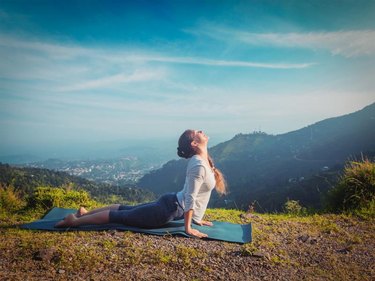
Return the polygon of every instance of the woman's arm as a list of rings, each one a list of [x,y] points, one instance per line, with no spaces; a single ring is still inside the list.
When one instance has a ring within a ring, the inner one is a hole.
[[[209,237],[208,236],[208,235],[199,231],[195,229],[191,228],[192,217],[193,213],[193,209],[191,209],[184,213],[185,228],[185,232],[190,235],[195,236],[199,238]]]
[[[187,234],[195,236],[200,238],[207,237],[208,235],[197,230],[192,228],[191,227],[192,220],[194,209],[196,202],[197,195],[204,181],[206,173],[204,165],[197,165],[188,170],[187,177],[187,190],[185,194],[185,207],[187,211],[184,213],[185,227],[185,231]]]

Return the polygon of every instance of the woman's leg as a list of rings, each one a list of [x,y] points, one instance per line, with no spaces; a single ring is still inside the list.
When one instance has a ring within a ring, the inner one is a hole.
[[[75,215],[71,214],[66,217],[61,221],[56,224],[55,227],[70,227],[83,225],[94,224],[104,224],[109,223],[109,212],[112,211],[116,212],[119,208],[121,204],[114,204],[112,205],[95,209],[88,212],[85,208],[81,207]],[[143,207],[150,204],[152,205],[155,202],[150,202],[152,203],[148,203],[132,206],[127,206],[121,205],[121,210],[130,210],[139,207]]]
[[[177,208],[177,202],[174,195],[168,194],[163,196],[156,202],[147,203],[136,206],[125,206],[123,210],[114,209],[112,210],[110,206],[94,210],[90,213],[77,217],[73,214],[68,215],[65,219],[57,223],[54,227],[73,227],[82,225],[95,224],[120,223],[131,226],[146,227],[158,227],[172,220],[176,216]]]
[[[114,204],[105,207],[94,209],[90,211],[87,211],[84,207],[80,207],[77,212],[76,215],[77,218],[85,215],[89,215],[108,210],[118,210],[120,205],[121,204]]]
[[[150,201],[149,203],[145,203],[137,205],[125,205],[115,204],[100,208],[94,209],[90,211],[87,211],[84,207],[80,207],[77,212],[75,217],[79,217],[85,215],[90,215],[95,213],[100,212],[107,210],[115,210],[113,211],[120,210],[130,210],[137,207],[144,206],[150,204]]]
[[[85,215],[77,218],[74,214],[72,214],[68,215],[65,219],[59,222],[54,226],[57,227],[77,227],[75,226],[94,224],[96,225],[109,223],[109,214],[110,210],[105,210],[103,211]]]
[[[177,203],[176,205],[175,195],[166,194],[161,197],[158,201],[135,206],[130,209],[121,209],[121,208],[117,211],[111,211],[109,215],[109,221],[112,223],[119,223],[131,226],[144,227],[158,227],[165,224],[170,221],[175,217],[177,209]]]
[[[146,202],[148,203],[144,203],[136,205],[120,205],[118,209],[119,210],[129,210],[140,207],[150,205],[148,204],[152,204],[155,202]]]

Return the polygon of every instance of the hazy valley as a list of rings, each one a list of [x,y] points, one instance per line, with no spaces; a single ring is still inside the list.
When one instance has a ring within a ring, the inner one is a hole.
[[[259,211],[279,211],[288,199],[297,200],[305,207],[317,210],[324,208],[325,195],[336,183],[347,160],[359,159],[363,157],[372,159],[375,155],[375,103],[357,112],[343,116],[327,119],[301,129],[281,135],[271,135],[261,132],[256,132],[249,134],[239,134],[227,141],[218,144],[210,148],[210,152],[218,168],[223,170],[231,192],[223,198],[214,195],[210,202],[210,207],[223,207],[247,210],[251,204]],[[119,150],[118,157],[76,160],[49,159],[44,161],[16,164],[20,169],[24,167],[30,175],[44,169],[58,172],[63,175],[75,176],[73,182],[81,185],[79,178],[84,178],[84,188],[97,195],[111,194],[124,195],[127,189],[151,191],[155,194],[148,193],[144,198],[152,198],[166,192],[177,191],[182,188],[185,178],[186,160],[167,160],[173,158],[173,145],[168,143],[169,150],[166,144],[156,147],[131,146],[126,149]],[[37,183],[57,186],[49,181],[41,180]],[[3,174],[3,184],[9,184],[9,177],[6,181]],[[56,181],[67,185],[70,180]],[[127,201],[135,198],[125,196]],[[38,168],[31,174],[32,168]],[[18,184],[18,188],[27,189]]]

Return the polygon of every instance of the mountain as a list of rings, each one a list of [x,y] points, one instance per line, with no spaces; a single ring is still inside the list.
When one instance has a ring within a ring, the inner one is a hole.
[[[103,183],[98,183],[79,177],[70,175],[64,172],[38,168],[25,168],[15,167],[5,164],[0,163],[0,187],[13,186],[17,192],[24,196],[32,194],[35,188],[41,186],[56,187],[71,186],[75,189],[88,191],[93,198],[101,201],[105,201],[113,195],[115,195],[124,201],[143,202],[155,199],[153,193],[147,190],[136,188],[132,186],[123,187],[115,186]]]
[[[281,209],[284,202],[288,199],[299,200],[302,205],[314,208],[322,208],[322,198],[330,187],[334,185],[346,161],[366,156],[371,158],[375,156],[375,103],[356,112],[338,117],[327,119],[295,131],[278,135],[270,135],[260,132],[255,132],[251,134],[239,134],[227,141],[210,148],[210,153],[215,161],[215,165],[222,170],[226,177],[230,191],[228,196],[220,200],[217,196],[212,198],[210,205],[223,207],[229,202],[242,209],[246,209],[255,200],[260,209],[271,211]],[[166,163],[163,167],[144,176],[139,182],[138,186],[148,189],[158,194],[170,191],[178,191],[183,187],[187,160],[174,160]]]

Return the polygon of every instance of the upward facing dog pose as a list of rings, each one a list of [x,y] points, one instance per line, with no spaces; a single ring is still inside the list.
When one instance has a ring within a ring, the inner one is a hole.
[[[128,206],[117,204],[89,211],[82,207],[78,210],[76,214],[70,214],[63,220],[57,223],[54,227],[71,227],[92,224],[120,223],[125,225],[148,228],[160,227],[173,220],[184,218],[185,232],[190,235],[195,236],[200,238],[207,237],[207,234],[201,232],[191,227],[192,222],[199,225],[213,226],[211,222],[202,220],[208,204],[212,190],[215,188],[219,194],[226,194],[226,184],[223,176],[219,170],[214,167],[212,160],[208,153],[207,147],[209,138],[202,131],[192,130],[187,130],[179,137],[177,152],[178,156],[189,159],[184,186],[182,190],[176,193],[169,193],[160,197],[157,201],[134,206]]]

